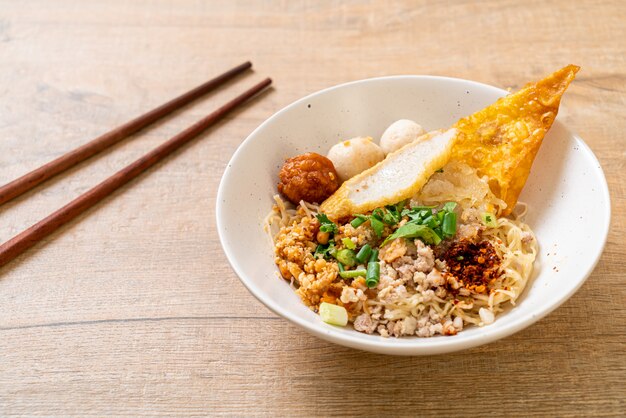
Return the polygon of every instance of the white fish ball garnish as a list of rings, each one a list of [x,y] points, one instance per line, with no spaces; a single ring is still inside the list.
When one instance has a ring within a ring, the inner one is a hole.
[[[384,159],[385,155],[379,146],[373,142],[371,137],[357,137],[339,143],[333,146],[329,151],[327,156],[332,162],[341,181],[347,180],[373,166]]]
[[[485,308],[480,307],[479,311],[479,315],[482,321],[485,325],[488,325],[494,322],[495,318],[494,313],[491,311]]]
[[[395,151],[413,141],[424,134],[425,134],[425,130],[420,125],[413,121],[405,119],[401,119],[390,125],[381,136],[380,145],[385,154],[388,154]]]

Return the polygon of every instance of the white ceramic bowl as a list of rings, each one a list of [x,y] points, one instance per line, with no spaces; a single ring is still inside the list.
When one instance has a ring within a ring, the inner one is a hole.
[[[234,270],[248,290],[272,311],[320,338],[346,346],[386,354],[419,355],[442,353],[473,347],[508,336],[539,320],[568,299],[583,283],[594,268],[604,247],[610,220],[610,205],[607,183],[598,161],[585,143],[557,120],[546,137],[520,199],[530,205],[526,221],[536,233],[540,247],[532,279],[515,307],[498,316],[493,324],[483,327],[469,327],[457,335],[428,338],[384,338],[326,324],[302,303],[286,282],[278,278],[271,246],[262,228],[262,221],[273,204],[272,195],[276,193],[277,174],[285,158],[309,151],[325,154],[334,143],[355,136],[379,137],[392,122],[402,118],[415,120],[427,130],[448,127],[461,117],[472,113],[490,104],[508,92],[497,88],[466,80],[428,76],[395,76],[352,82],[320,91],[297,101],[270,117],[245,140],[233,156],[224,173],[217,196],[217,227],[225,253]],[[567,92],[563,101],[567,107]]]

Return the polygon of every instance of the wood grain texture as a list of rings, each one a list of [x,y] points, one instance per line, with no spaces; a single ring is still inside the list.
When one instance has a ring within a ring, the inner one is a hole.
[[[252,106],[241,110],[191,144],[0,271],[0,415],[101,415],[364,416],[622,416],[626,414],[626,190],[626,118],[626,8],[622,1],[559,1],[401,2],[314,1],[219,2],[159,0],[93,2],[61,0],[56,2],[0,0],[0,183],[7,182],[247,58],[253,61],[256,71],[107,152],[0,208],[0,241],[8,239],[211,111],[219,104],[269,74],[276,88]],[[421,358],[379,356],[336,346],[316,339],[269,312],[247,292],[229,268],[216,236],[214,202],[221,173],[240,141],[277,109],[310,92],[345,81],[390,74],[433,74],[460,77],[513,88],[571,62],[583,67],[563,102],[561,117],[590,144],[604,168],[611,192],[613,219],[606,249],[594,273],[576,295],[544,320],[502,341],[460,353]]]

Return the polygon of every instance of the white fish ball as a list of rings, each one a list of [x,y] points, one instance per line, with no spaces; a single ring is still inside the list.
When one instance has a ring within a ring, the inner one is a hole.
[[[339,143],[333,146],[329,151],[327,157],[332,161],[334,166],[341,181],[345,181],[352,177],[373,166],[384,159],[385,155],[379,146],[373,142],[371,137],[357,137]]]
[[[381,149],[383,150],[385,154],[389,154],[410,143],[427,132],[423,129],[420,125],[413,121],[405,119],[401,119],[393,123],[386,129],[381,137],[380,144]]]

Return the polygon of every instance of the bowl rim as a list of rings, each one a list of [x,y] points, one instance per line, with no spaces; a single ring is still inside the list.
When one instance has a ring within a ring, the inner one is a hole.
[[[468,83],[482,89],[489,89],[502,96],[509,94],[507,90],[476,81],[453,77],[430,75],[393,75],[389,76],[376,77],[346,82],[317,91],[294,101],[273,114],[251,132],[239,146],[228,162],[220,181],[216,198],[216,224],[221,246],[231,267],[241,282],[255,298],[276,314],[316,336],[327,341],[353,348],[382,354],[401,355],[427,355],[447,353],[472,348],[507,337],[539,321],[564,303],[580,288],[595,269],[604,251],[609,232],[611,217],[611,202],[606,178],[599,161],[589,146],[575,133],[557,119],[554,123],[559,123],[594,163],[593,167],[599,174],[602,181],[600,186],[607,203],[604,209],[606,222],[602,227],[602,244],[589,268],[581,274],[577,284],[553,303],[540,308],[531,315],[517,319],[503,327],[483,327],[483,332],[467,339],[459,340],[447,337],[436,337],[428,339],[429,344],[420,343],[413,345],[408,344],[394,345],[392,339],[373,336],[371,340],[357,340],[348,335],[337,332],[331,328],[319,327],[297,316],[291,315],[278,304],[264,299],[255,284],[247,279],[238,265],[233,248],[229,246],[225,238],[226,232],[224,226],[220,221],[224,208],[222,203],[226,182],[231,173],[232,164],[244,150],[247,144],[253,141],[256,135],[266,127],[271,124],[283,114],[315,97],[326,94],[332,91],[356,85],[389,80],[440,80],[457,83]],[[415,341],[424,341],[420,338]]]

